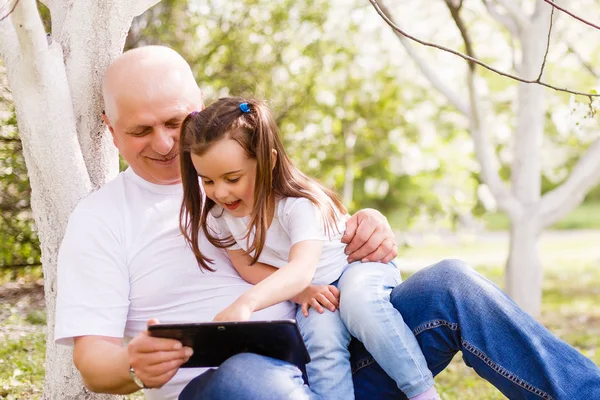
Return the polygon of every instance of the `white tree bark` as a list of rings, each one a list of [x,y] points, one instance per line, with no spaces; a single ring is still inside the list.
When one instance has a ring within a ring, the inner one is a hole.
[[[509,190],[499,176],[497,159],[486,133],[486,119],[481,110],[482,101],[476,90],[473,71],[468,72],[468,107],[462,100],[436,73],[404,36],[395,32],[409,55],[434,88],[447,98],[448,102],[469,119],[476,157],[481,167],[481,179],[488,185],[499,206],[509,217],[511,224],[510,248],[505,279],[507,292],[521,306],[532,315],[538,316],[541,308],[542,268],[537,247],[538,238],[542,230],[556,222],[581,203],[586,193],[600,181],[600,139],[596,140],[581,158],[566,181],[559,187],[541,198],[541,149],[544,131],[545,93],[541,86],[532,84],[519,84],[515,131],[513,135],[513,159],[511,171],[511,186]],[[491,16],[503,26],[521,45],[521,63],[517,68],[518,75],[527,79],[535,79],[539,75],[547,43],[552,7],[542,0],[536,0],[534,15],[529,16],[520,7],[519,3],[513,0],[483,0]],[[380,7],[391,20],[391,12],[380,3]]]
[[[117,153],[110,145],[110,138],[100,121],[100,112],[102,108],[101,79],[107,66],[122,50],[127,32],[133,18],[159,1],[145,0],[126,2],[115,0],[46,1],[53,19],[53,39],[48,41],[34,0],[20,0],[11,16],[0,23],[0,55],[6,67],[8,83],[12,92],[24,154],[32,189],[31,205],[41,244],[48,323],[44,399],[97,399],[110,396],[91,395],[84,387],[72,361],[72,351],[68,348],[55,346],[54,341],[57,254],[70,213],[78,201],[118,172]]]
[[[538,316],[541,310],[542,292],[542,267],[537,248],[540,226],[539,222],[542,172],[541,163],[541,155],[546,105],[544,88],[538,85],[519,83],[516,115],[516,125],[513,137],[513,160],[511,168],[511,179],[513,195],[521,205],[524,211],[521,215],[509,215],[511,226],[510,248],[505,277],[507,292],[517,303],[532,315]],[[519,40],[521,44],[522,61],[518,68],[519,75],[526,79],[535,79],[540,73],[548,40],[548,35],[552,8],[544,2],[539,2],[529,24],[520,30]]]

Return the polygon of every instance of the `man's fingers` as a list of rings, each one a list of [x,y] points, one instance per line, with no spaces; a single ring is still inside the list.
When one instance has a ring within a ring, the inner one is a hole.
[[[393,239],[389,238],[385,238],[381,243],[375,250],[366,256],[361,260],[364,262],[377,262],[381,261],[385,257],[390,254],[395,243]],[[379,238],[375,239],[371,239],[375,241],[380,239]]]
[[[366,224],[362,223],[364,224],[359,225],[354,236],[348,245],[347,245],[345,250],[346,254],[349,254],[349,258],[353,258],[355,260],[359,260],[363,257],[359,258],[354,256],[361,248],[365,246],[375,230],[373,225]]]
[[[366,258],[373,253],[386,238],[387,236],[382,232],[379,227],[371,232],[370,236],[364,240],[363,245],[353,252],[349,254],[348,259],[354,261],[362,260]]]
[[[397,257],[398,253],[398,248],[396,244],[395,243],[392,247],[392,250],[382,259],[382,263],[388,263],[395,259]]]
[[[354,237],[356,232],[356,230],[359,224],[358,218],[357,216],[353,216],[347,221],[345,231],[341,239],[342,244],[343,243],[350,243]]]
[[[150,367],[145,371],[136,371],[136,373],[145,385],[152,388],[159,388],[169,381],[175,375],[179,368],[186,360],[173,360],[173,361]]]
[[[181,349],[174,351],[163,351],[157,352],[150,354],[144,355],[144,360],[145,364],[149,366],[158,365],[164,363],[168,363],[174,361],[178,361],[182,360],[187,359],[193,354],[193,350],[189,347],[185,347]]]

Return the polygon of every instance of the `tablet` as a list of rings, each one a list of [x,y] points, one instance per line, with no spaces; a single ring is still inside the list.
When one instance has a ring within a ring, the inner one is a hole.
[[[295,365],[304,371],[304,365],[311,361],[295,320],[288,320],[227,322],[188,323],[182,324],[160,324],[152,325],[148,328],[150,336],[175,339],[181,341],[183,345],[193,348],[194,354],[181,368],[204,367],[216,367],[233,355],[245,352],[250,352],[282,360]]]

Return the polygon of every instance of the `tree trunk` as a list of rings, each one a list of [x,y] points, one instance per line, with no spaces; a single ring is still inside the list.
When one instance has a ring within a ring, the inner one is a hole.
[[[538,217],[541,195],[541,180],[542,176],[541,155],[544,130],[545,94],[544,88],[538,85],[520,83],[518,90],[518,101],[516,113],[516,125],[513,137],[513,160],[511,170],[512,192],[522,207],[523,212],[510,216],[511,222],[510,252],[506,272],[506,288],[509,295],[526,311],[535,317],[539,316],[541,305],[542,266],[539,257],[537,243],[540,231],[539,216]],[[534,79],[540,74],[548,38],[551,7],[546,4],[539,4],[529,24],[519,36],[522,47],[522,61],[518,68],[520,75],[527,79]]]
[[[52,16],[53,38],[47,37],[37,10],[36,1],[22,0],[16,3],[11,15],[0,22],[0,55],[6,68],[8,85],[12,93],[25,160],[31,185],[31,206],[41,245],[47,315],[47,345],[45,369],[44,399],[69,400],[115,398],[108,395],[95,395],[86,390],[72,360],[72,348],[54,345],[55,306],[56,302],[56,271],[58,250],[71,212],[79,200],[118,172],[116,153],[105,128],[100,122],[100,112],[102,108],[101,79],[108,64],[121,53],[127,32],[133,18],[155,4],[159,0],[141,0],[126,2],[118,0],[84,0],[76,2],[47,2]]]
[[[527,312],[531,315],[536,317],[540,314],[542,294],[542,284],[543,272],[538,249],[538,241],[540,233],[537,217],[534,215],[511,221],[509,254],[505,274],[505,285],[508,295]]]

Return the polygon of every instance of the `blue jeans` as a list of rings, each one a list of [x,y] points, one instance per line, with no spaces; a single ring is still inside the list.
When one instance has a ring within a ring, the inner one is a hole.
[[[308,317],[303,316],[301,307],[297,307],[296,317],[297,323],[312,361],[306,365],[306,371],[310,388],[315,393],[321,398],[326,400],[349,399],[354,399],[354,390],[351,371],[349,346],[351,339],[350,333],[342,321],[339,309],[332,312],[326,309],[322,315],[310,307]],[[338,286],[337,281],[331,284]]]
[[[416,336],[430,370],[436,375],[446,367],[457,352],[461,350],[463,361],[510,399],[600,399],[600,367],[554,335],[523,311],[492,283],[458,260],[445,260],[416,273],[392,291],[391,302],[401,313],[406,323]],[[315,399],[316,395],[305,385],[297,368],[283,362],[255,355],[242,354],[231,358],[218,369],[203,374],[191,381],[181,394],[181,399],[224,399],[241,398],[251,400],[290,399]],[[355,395],[357,399],[406,399],[395,383],[372,358],[360,343],[352,342],[351,349]]]
[[[300,331],[312,360],[306,367],[310,389],[324,399],[354,399],[354,394],[351,370],[349,346],[352,335],[362,342],[378,363],[395,381],[400,389],[409,397],[413,397],[423,392],[434,385],[433,378],[415,336],[404,322],[401,315],[390,302],[390,292],[401,283],[399,269],[394,264],[370,263],[359,263],[348,265],[338,281],[331,283],[340,289],[340,309],[333,312],[326,310],[322,315],[311,308],[308,317],[304,316],[299,307],[296,317]]]
[[[340,292],[340,312],[342,320],[352,336],[359,340],[382,368],[396,383],[399,389],[409,398],[422,393],[434,385],[433,377],[417,341],[411,330],[404,321],[402,316],[390,301],[391,291],[401,283],[399,269],[393,264],[371,263],[353,263],[343,272],[338,285]]]

